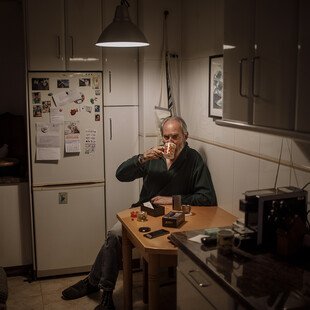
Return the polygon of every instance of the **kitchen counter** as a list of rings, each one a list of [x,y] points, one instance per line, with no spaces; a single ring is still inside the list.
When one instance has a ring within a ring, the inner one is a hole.
[[[232,252],[224,255],[215,247],[207,247],[196,242],[190,241],[187,239],[199,234],[203,234],[203,230],[197,230],[188,232],[178,232],[171,234],[171,241],[183,252],[198,266],[230,295],[244,307],[252,309],[310,309],[310,258],[309,251],[295,258],[287,259],[281,258],[274,254],[270,253],[253,254],[234,248]]]

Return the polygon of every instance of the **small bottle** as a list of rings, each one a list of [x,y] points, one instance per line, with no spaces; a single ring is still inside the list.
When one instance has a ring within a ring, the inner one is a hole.
[[[173,210],[181,211],[182,206],[181,203],[181,195],[174,195],[172,196],[173,202]]]

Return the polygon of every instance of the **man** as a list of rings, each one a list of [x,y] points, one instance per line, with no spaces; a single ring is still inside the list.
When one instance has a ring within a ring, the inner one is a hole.
[[[176,145],[175,152],[173,159],[164,158],[164,146],[154,147],[144,152],[144,154],[136,155],[126,161],[119,166],[116,172],[116,176],[120,181],[127,182],[132,181],[138,178],[143,178],[143,184],[140,196],[139,203],[150,201],[155,204],[172,204],[172,195],[181,195],[181,203],[185,204],[202,206],[217,205],[216,197],[209,171],[198,152],[188,146],[186,141],[188,137],[187,125],[183,119],[179,117],[169,117],[162,122],[161,131],[164,143],[172,142]],[[97,291],[101,288],[103,289],[103,295],[101,303],[94,309],[114,309],[112,294],[116,282],[121,261],[121,224],[118,222],[109,232],[105,243],[98,254],[96,260],[88,277],[72,286],[62,292],[64,299],[76,299]]]

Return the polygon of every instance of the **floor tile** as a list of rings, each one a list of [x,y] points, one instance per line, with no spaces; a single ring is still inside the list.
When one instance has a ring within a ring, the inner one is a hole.
[[[69,310],[92,310],[101,302],[101,291],[79,299],[73,300],[66,300],[62,299],[61,294],[62,290],[85,278],[85,275],[71,276],[42,279],[29,283],[22,277],[8,277],[9,295],[7,305],[8,310],[60,310],[64,309]],[[160,309],[163,310],[167,309],[172,310],[175,308],[170,306],[174,304],[176,291],[175,287],[175,283],[167,285],[172,279],[168,277],[167,268],[160,273],[161,293],[161,300]],[[138,310],[144,310],[148,309],[148,305],[143,303],[142,297],[143,287],[143,272],[133,272],[133,309]],[[123,310],[123,273],[120,271],[114,292],[113,297],[116,309]]]

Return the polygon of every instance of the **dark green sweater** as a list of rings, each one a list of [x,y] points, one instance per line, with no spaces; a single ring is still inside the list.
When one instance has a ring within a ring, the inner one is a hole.
[[[167,171],[167,166],[164,158],[155,159],[142,164],[139,163],[137,154],[120,165],[116,172],[116,176],[119,181],[125,182],[129,182],[139,178],[143,177],[143,186],[140,195],[140,203],[150,201],[151,198],[159,195],[164,196],[181,195],[182,204],[187,204],[195,206],[217,205],[217,201],[210,173],[207,167],[204,163],[199,153],[195,150],[189,147],[186,143],[178,158]]]

